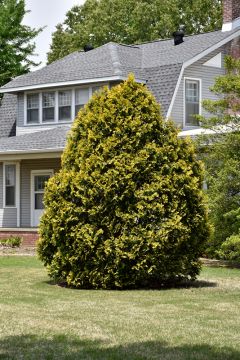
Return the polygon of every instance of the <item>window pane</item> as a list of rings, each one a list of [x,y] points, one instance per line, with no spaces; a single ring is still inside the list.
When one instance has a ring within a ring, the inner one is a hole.
[[[87,103],[89,99],[89,90],[88,88],[86,89],[80,89],[76,90],[75,95],[75,104],[78,105],[83,105]]]
[[[7,186],[6,189],[6,198],[5,203],[6,201],[6,206],[15,206],[15,186]]]
[[[48,108],[43,108],[43,116],[42,120],[43,122],[47,122],[54,121],[54,107],[50,108],[50,107]]]
[[[55,93],[53,92],[45,92],[47,93],[43,93],[43,107],[54,107],[55,103]]]
[[[14,165],[5,165],[5,205],[8,206],[15,206],[15,193],[16,175],[16,166]]]
[[[76,105],[75,108],[75,117],[77,115],[80,110],[80,109],[84,107],[84,105]]]
[[[71,120],[71,106],[63,106],[59,108],[59,120],[62,121],[64,120],[67,121]]]
[[[14,186],[15,184],[15,165],[6,165],[5,168],[5,182],[6,186]]]
[[[59,106],[71,105],[72,93],[71,91],[59,91]]]
[[[27,123],[31,124],[35,123],[39,123],[39,110],[37,109],[29,109],[31,110],[27,110]]]
[[[39,175],[34,177],[34,185],[35,191],[43,191],[46,183],[48,180],[50,176],[48,175]]]
[[[185,83],[185,113],[186,118],[185,119],[186,125],[196,126],[200,126],[198,121],[195,117],[194,115],[198,115],[200,110],[200,82],[197,80],[186,80]]]
[[[43,200],[43,193],[39,193],[35,194],[35,207],[34,205],[35,210],[44,209]]]
[[[193,104],[195,103],[187,103],[186,106],[186,124],[189,125],[195,126],[199,126],[199,122],[198,121],[195,117],[194,115],[197,114],[199,114],[199,103]]]
[[[32,109],[39,108],[39,94],[37,93],[33,94],[27,94],[27,109]]]
[[[39,121],[39,94],[37,93],[33,94],[27,94],[27,123],[30,124],[38,123]]]

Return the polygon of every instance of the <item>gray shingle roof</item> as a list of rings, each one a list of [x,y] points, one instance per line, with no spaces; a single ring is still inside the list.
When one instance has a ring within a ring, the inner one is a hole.
[[[191,59],[224,40],[226,40],[236,32],[240,32],[238,27],[236,30],[225,32],[219,31],[185,37],[182,45],[174,46],[173,39],[154,41],[147,43],[131,46],[119,44],[111,42],[88,52],[75,52],[37,71],[17,77],[1,88],[6,91],[13,92],[20,88],[31,86],[41,87],[46,84],[55,85],[62,82],[81,81],[117,76],[121,78],[127,77],[130,72],[134,73],[136,78],[146,80],[148,87],[162,106],[163,113],[166,114],[170,105],[183,63]],[[0,151],[21,151],[34,149],[39,150],[51,147],[54,149],[59,147],[63,149],[65,142],[65,137],[67,130],[63,127],[34,134],[24,135],[4,140],[3,138],[15,135],[16,105],[16,95],[5,94],[0,109]]]
[[[66,143],[67,133],[71,126],[60,126],[49,130],[40,131],[33,133],[16,136],[9,138],[4,138],[0,139],[0,154],[5,154],[9,153],[13,154],[18,153],[35,151],[33,152],[52,151],[60,151],[64,149]]]
[[[118,75],[127,76],[130,71],[141,72],[141,49],[134,47],[121,45],[114,43],[109,43],[88,52],[75,52],[55,62],[36,71],[17,77],[1,88],[6,89],[11,89],[28,86],[37,85],[42,85],[47,83],[52,84],[62,82],[103,78],[110,77]]]
[[[226,32],[218,31],[189,36],[184,36],[184,42],[178,46],[174,46],[172,39],[168,40],[162,40],[150,42],[143,44],[137,45],[142,49],[143,53],[142,62],[142,66],[144,69],[149,68],[160,66],[183,63],[193,58],[204,51],[210,48],[214,45],[226,39],[233,34],[239,30],[239,28],[231,31]]]
[[[8,94],[4,94],[4,95],[1,101],[0,112],[0,138],[15,136],[16,132],[16,126],[17,106],[17,97],[16,95]]]
[[[127,76],[129,72],[134,72],[136,77],[146,79],[145,69],[174,64],[180,64],[194,57],[200,53],[221,41],[227,38],[240,28],[227,32],[217,31],[191,36],[186,36],[183,44],[174,47],[173,39],[167,40],[162,40],[131,46],[119,44],[111,42],[88,52],[75,52],[36,71],[17,77],[2,87],[2,89],[12,89],[21,87],[45,84],[54,84],[58,82],[85,80],[96,78],[110,77],[116,75]]]
[[[111,42],[88,52],[75,52],[39,70],[16,78],[1,88],[7,90],[14,91],[14,89],[29,86],[35,86],[40,87],[45,84],[56,84],[60,82],[82,81],[92,79],[99,79],[112,76],[127,77],[130,72],[134,73],[136,78],[147,81],[148,86],[162,106],[164,116],[167,113],[181,69],[181,65],[216,44],[227,38],[239,30],[239,28],[232,31],[226,32],[219,31],[190,36],[186,36],[183,44],[174,47],[173,39],[154,41],[142,44],[131,46],[119,44]]]

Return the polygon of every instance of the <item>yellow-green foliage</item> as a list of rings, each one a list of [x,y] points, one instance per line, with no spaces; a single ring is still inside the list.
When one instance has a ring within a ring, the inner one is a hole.
[[[137,84],[131,75],[127,81],[109,90],[107,88],[96,94],[79,114],[73,125],[62,159],[62,169],[48,183],[44,200],[46,208],[40,224],[40,240],[38,246],[38,254],[48,269],[50,276],[67,283],[71,286],[86,288],[121,288],[143,286],[155,286],[182,278],[195,278],[199,270],[199,257],[208,234],[205,205],[201,189],[202,179],[202,170],[201,163],[197,161],[193,146],[189,140],[180,140],[172,123],[163,121],[158,104],[144,85]]]

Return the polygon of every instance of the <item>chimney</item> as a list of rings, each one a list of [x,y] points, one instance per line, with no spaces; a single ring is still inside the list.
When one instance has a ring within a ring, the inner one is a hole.
[[[223,32],[232,30],[238,27],[240,27],[240,0],[223,0],[223,23],[222,30]]]

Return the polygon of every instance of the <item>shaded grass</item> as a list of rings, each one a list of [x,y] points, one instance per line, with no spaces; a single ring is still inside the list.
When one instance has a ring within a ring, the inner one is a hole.
[[[240,359],[240,338],[239,334],[240,324],[240,269],[204,268],[199,281],[193,285],[175,289],[157,290],[108,291],[80,290],[69,289],[50,284],[45,270],[40,262],[34,257],[25,257],[11,256],[9,257],[0,257],[0,359],[132,359],[178,359],[201,360],[206,359],[231,360]]]

